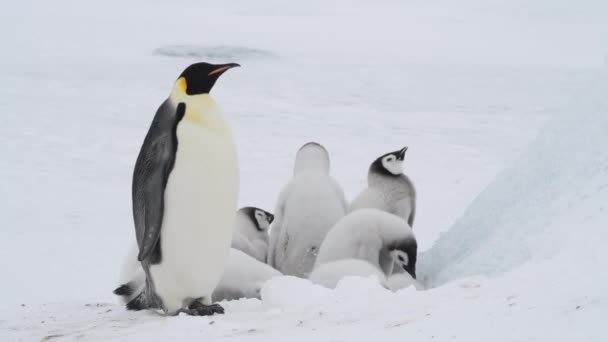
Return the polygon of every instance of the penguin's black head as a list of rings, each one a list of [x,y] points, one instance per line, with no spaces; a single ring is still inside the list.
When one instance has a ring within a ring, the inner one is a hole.
[[[227,70],[231,68],[241,66],[235,63],[221,64],[211,64],[202,62],[200,63],[196,63],[189,66],[182,72],[177,81],[182,90],[188,95],[206,94],[210,92],[218,78]]]
[[[267,230],[274,219],[274,215],[262,209],[255,207],[245,207],[239,210],[243,211],[247,215],[255,225],[258,231],[262,232]]]
[[[376,159],[371,165],[369,171],[373,173],[377,173],[382,175],[393,176],[400,176],[403,172],[403,163],[405,154],[408,149],[407,146],[399,150],[387,153]]]
[[[388,246],[389,252],[395,263],[400,266],[416,280],[417,245],[416,239],[412,237],[402,240],[398,241],[392,245]]]

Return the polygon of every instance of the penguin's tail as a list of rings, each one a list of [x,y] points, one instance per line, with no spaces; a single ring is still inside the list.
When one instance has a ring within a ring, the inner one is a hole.
[[[135,295],[130,297],[130,300],[126,304],[127,310],[131,310],[136,311],[148,309],[162,309],[161,303],[157,296],[152,291],[149,284],[147,282],[144,287],[138,290]]]
[[[147,309],[161,309],[160,302],[155,295],[148,282],[142,269],[140,269],[133,279],[132,279],[126,283],[119,286],[112,292],[121,298],[122,302],[126,304],[126,309],[137,311]]]
[[[142,286],[141,286],[134,281],[129,282],[121,285],[112,291],[115,295],[119,296],[124,303],[128,303],[138,296],[143,290]]]
[[[125,296],[127,297],[132,295],[134,290],[129,283],[121,285],[113,291],[114,294],[120,296]]]
[[[131,310],[136,311],[152,308],[152,307],[151,303],[147,300],[147,295],[146,297],[145,291],[141,291],[139,294],[126,303],[126,306],[127,310]]]
[[[149,298],[146,293],[145,288],[141,286],[134,281],[131,281],[116,288],[113,292],[117,296],[121,297],[121,300],[125,303],[128,310],[132,310],[136,311],[153,308],[157,308]]]
[[[139,293],[143,292],[146,286],[146,275],[141,265],[137,263],[134,269],[129,271],[131,273],[121,272],[124,274],[120,277],[126,282],[121,285],[112,292],[119,297],[123,303],[127,303],[134,299]]]

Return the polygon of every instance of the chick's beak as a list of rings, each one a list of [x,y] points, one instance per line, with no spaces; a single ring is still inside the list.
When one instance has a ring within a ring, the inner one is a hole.
[[[403,267],[406,272],[411,275],[413,279],[416,279],[416,270],[415,266],[411,267],[409,266],[405,266]]]
[[[398,158],[399,160],[403,160],[406,152],[408,148],[409,147],[404,147],[404,148],[400,150],[398,154]]]

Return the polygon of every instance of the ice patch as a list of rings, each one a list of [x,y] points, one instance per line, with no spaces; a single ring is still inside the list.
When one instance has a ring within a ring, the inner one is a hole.
[[[346,276],[339,281],[334,291],[337,298],[348,298],[359,297],[363,295],[368,296],[383,296],[390,295],[390,293],[383,285],[379,283],[377,277],[373,276],[366,277],[354,276]]]
[[[208,61],[217,61],[224,62],[228,60],[234,61],[238,60],[238,61],[258,59],[274,59],[279,57],[275,53],[265,50],[240,46],[230,46],[226,45],[210,46],[184,45],[170,45],[156,48],[152,54],[169,57],[196,59]]]
[[[589,101],[590,105],[571,109],[570,114],[557,116],[544,130],[515,165],[501,173],[476,199],[456,223],[428,252],[421,255],[419,269],[432,286],[440,285],[448,281],[478,274],[493,276],[513,269],[529,261],[540,261],[566,252],[575,259],[584,259],[583,255],[591,253],[589,258],[594,261],[604,248],[602,243],[608,236],[603,208],[608,201],[608,148],[608,124],[607,105],[602,103],[602,95],[598,95],[598,102]]]

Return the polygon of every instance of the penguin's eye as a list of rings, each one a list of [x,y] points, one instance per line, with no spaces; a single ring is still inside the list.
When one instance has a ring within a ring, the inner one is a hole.
[[[388,162],[391,162],[395,159],[392,157],[393,156],[389,157],[385,160]]]
[[[404,262],[405,261],[403,257],[400,255],[399,254],[398,259],[399,261]]]

